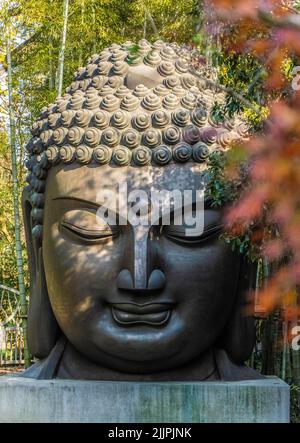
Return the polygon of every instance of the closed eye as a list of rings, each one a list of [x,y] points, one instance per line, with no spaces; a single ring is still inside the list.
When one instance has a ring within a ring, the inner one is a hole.
[[[186,232],[187,228],[182,230],[182,227],[177,227],[180,229],[176,229],[176,226],[164,226],[162,230],[162,234],[166,236],[168,239],[188,245],[197,245],[204,242],[214,239],[223,232],[223,226],[224,225],[221,224],[205,228],[201,235],[197,236],[189,235]]]
[[[87,242],[94,243],[100,240],[109,238],[116,237],[118,233],[117,230],[113,230],[108,224],[102,229],[88,229],[74,225],[74,224],[64,221],[60,222],[60,226],[64,229],[76,239],[83,239]]]

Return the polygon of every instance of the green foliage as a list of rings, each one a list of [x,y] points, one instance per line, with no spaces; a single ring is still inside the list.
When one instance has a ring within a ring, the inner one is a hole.
[[[225,171],[226,165],[228,162],[228,158],[225,153],[219,151],[215,151],[211,153],[208,162],[208,182],[206,190],[206,199],[211,202],[211,207],[221,207],[233,201],[237,196],[237,190],[235,189],[234,184],[226,176]]]
[[[240,194],[243,190],[244,184],[246,177],[245,151],[241,149],[238,146],[230,151],[226,152],[215,151],[211,153],[208,162],[208,179],[205,197],[212,208],[223,208],[233,203],[238,200]],[[230,244],[233,251],[237,251],[246,256],[253,262],[260,259],[256,246],[251,242],[251,231],[254,226],[249,226],[247,231],[237,236],[230,231],[226,232],[220,236],[226,243]],[[234,163],[240,165],[240,177],[234,179],[230,179],[227,173],[228,165]]]
[[[266,116],[267,110],[264,106],[265,99],[264,82],[266,75],[265,69],[257,58],[250,54],[241,54],[231,51],[229,52],[219,51],[215,58],[215,62],[219,67],[219,82],[225,86],[233,89],[243,96],[253,107],[248,106],[238,98],[228,93],[226,104],[226,112],[229,117],[237,113],[243,113],[247,118],[251,126],[255,131],[259,130]],[[254,112],[253,108],[261,108],[259,112]]]
[[[291,422],[294,423],[300,423],[300,385],[293,384],[292,383],[290,387],[291,391]]]

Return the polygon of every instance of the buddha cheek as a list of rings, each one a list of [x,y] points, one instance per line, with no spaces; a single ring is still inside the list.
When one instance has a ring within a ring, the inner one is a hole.
[[[167,277],[169,291],[173,294],[177,304],[177,311],[183,321],[186,333],[198,337],[198,346],[204,348],[211,345],[221,332],[229,317],[236,296],[237,278],[239,266],[239,257],[233,253],[228,246],[222,240],[217,240],[212,243],[198,248],[186,248],[176,245],[169,245],[164,256],[164,262],[167,269]]]
[[[113,265],[119,262],[120,256],[116,251],[112,243],[106,242],[106,245],[96,245],[90,246],[77,244],[62,236],[51,235],[45,238],[44,246],[45,266],[48,290],[52,306],[58,321],[65,333],[82,323],[95,309],[100,313],[104,300],[107,295],[108,288],[112,288],[117,276],[117,266]],[[53,229],[51,234],[55,234],[55,229]]]

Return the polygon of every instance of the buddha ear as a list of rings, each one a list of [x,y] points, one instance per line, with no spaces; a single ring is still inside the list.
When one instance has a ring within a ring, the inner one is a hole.
[[[22,204],[25,233],[27,247],[30,276],[30,296],[28,316],[28,340],[30,353],[37,358],[44,358],[48,356],[57,341],[59,334],[59,328],[53,313],[48,294],[45,276],[42,249],[42,235],[33,236],[32,206],[29,197],[29,191],[25,189],[22,195]]]
[[[250,299],[249,295],[249,291],[254,288],[256,277],[257,266],[246,259],[245,257],[241,256],[239,279],[237,287],[236,300],[231,316],[223,334],[221,347],[227,352],[232,361],[236,363],[242,363],[249,359],[255,345],[255,330],[254,307],[254,300]]]

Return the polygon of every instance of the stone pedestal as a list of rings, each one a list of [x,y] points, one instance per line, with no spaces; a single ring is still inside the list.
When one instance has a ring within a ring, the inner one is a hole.
[[[0,377],[0,422],[39,422],[125,423],[250,423],[289,423],[289,386],[278,378],[269,378],[262,380],[231,382],[114,382],[59,380],[37,380],[17,377]]]

